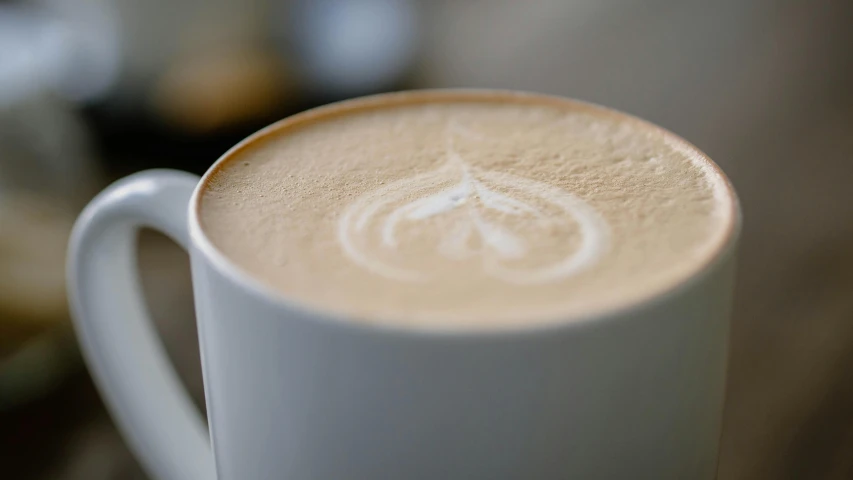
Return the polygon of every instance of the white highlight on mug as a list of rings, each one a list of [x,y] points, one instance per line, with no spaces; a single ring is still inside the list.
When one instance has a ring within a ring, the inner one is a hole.
[[[338,240],[345,254],[358,265],[386,278],[410,282],[422,282],[430,279],[429,273],[401,267],[380,259],[359,247],[358,237],[364,238],[377,214],[389,208],[394,208],[382,222],[379,229],[382,249],[396,250],[399,246],[396,232],[400,223],[421,221],[459,209],[466,210],[463,219],[450,227],[437,246],[437,252],[450,261],[460,261],[481,254],[485,273],[509,283],[523,285],[548,283],[570,277],[594,265],[610,247],[610,228],[602,216],[585,202],[563,190],[544,183],[505,173],[488,171],[467,164],[453,147],[452,131],[480,138],[452,125],[447,134],[447,162],[435,171],[403,179],[363,195],[345,209],[338,223]],[[582,237],[579,248],[551,265],[527,270],[508,268],[498,260],[516,260],[524,258],[530,252],[530,246],[515,234],[483,217],[475,203],[479,203],[484,208],[512,216],[531,215],[544,222],[553,221],[554,216],[547,216],[538,208],[487,186],[494,185],[506,191],[517,191],[555,207],[577,223]],[[393,207],[411,194],[455,177],[460,179],[453,187]],[[473,249],[468,243],[475,231],[481,237],[482,249]],[[486,249],[493,251],[495,255],[483,255]]]

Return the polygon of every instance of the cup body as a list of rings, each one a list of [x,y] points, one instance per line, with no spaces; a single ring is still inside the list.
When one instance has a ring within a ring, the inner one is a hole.
[[[509,330],[453,332],[369,325],[334,317],[293,304],[235,269],[206,241],[197,224],[191,226],[191,256],[209,423],[219,480],[262,479],[448,479],[685,478],[714,479],[723,404],[735,252],[734,238],[709,265],[678,287],[643,304],[595,318],[573,319],[557,325]]]

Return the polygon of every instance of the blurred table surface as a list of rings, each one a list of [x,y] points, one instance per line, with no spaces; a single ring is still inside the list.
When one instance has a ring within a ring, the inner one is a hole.
[[[625,91],[626,99],[638,98],[638,104],[614,105],[655,120],[696,142],[723,166],[739,191],[745,216],[730,356],[729,381],[719,472],[720,479],[853,479],[853,101],[852,24],[837,19],[839,12],[850,13],[850,8],[830,10],[817,17],[809,11],[788,8],[767,27],[770,42],[744,45],[743,70],[761,67],[769,73],[743,77],[734,90],[725,92],[706,84],[697,91],[717,93],[695,101],[684,116],[709,111],[707,122],[682,122],[674,108],[643,105],[643,92]],[[130,480],[146,478],[118,435],[87,375],[82,370],[50,396],[11,412],[0,413],[0,477],[72,480]],[[183,379],[199,403],[203,396],[186,255],[162,236],[146,233],[141,244],[142,273],[154,316]],[[578,82],[576,90],[555,86],[559,68],[547,57],[506,61],[502,78],[499,62],[471,67],[503,81],[488,86],[514,86],[599,100],[599,88],[615,88],[612,83]],[[446,75],[429,76],[430,85],[478,84],[478,77],[454,77],[452,67]],[[541,28],[539,36],[511,36],[510,42],[554,42],[553,30]],[[837,58],[826,57],[827,50],[846,43],[847,47]],[[453,18],[477,13],[460,7]],[[449,43],[455,39],[453,29],[441,31]],[[501,16],[493,13],[487,21],[500,26]],[[816,41],[785,43],[808,35]],[[506,51],[520,55],[523,49],[516,44]],[[833,2],[821,0],[814,4],[826,6]],[[682,93],[678,101],[692,101]]]

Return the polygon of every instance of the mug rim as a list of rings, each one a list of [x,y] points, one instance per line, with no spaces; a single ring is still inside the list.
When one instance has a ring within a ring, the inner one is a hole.
[[[723,263],[735,254],[742,227],[742,212],[738,197],[729,178],[713,160],[692,144],[669,130],[630,114],[589,102],[553,95],[513,90],[466,88],[424,89],[370,95],[337,102],[310,109],[281,119],[253,133],[230,148],[215,161],[202,176],[193,191],[188,207],[188,225],[191,248],[197,249],[218,272],[258,300],[285,311],[296,312],[307,318],[330,325],[367,332],[440,337],[501,337],[525,334],[548,334],[556,331],[588,327],[611,321],[658,306],[688,290],[711,274]],[[720,238],[705,260],[683,279],[646,297],[593,311],[567,314],[534,322],[484,327],[467,324],[459,326],[386,321],[366,322],[344,314],[306,304],[268,285],[253,276],[222,253],[206,235],[199,220],[202,195],[211,178],[238,153],[261,139],[291,126],[357,110],[419,102],[449,100],[461,101],[466,99],[479,101],[500,100],[521,102],[556,103],[576,109],[589,110],[637,123],[686,148],[707,164],[722,181],[722,188],[729,203],[729,212]]]

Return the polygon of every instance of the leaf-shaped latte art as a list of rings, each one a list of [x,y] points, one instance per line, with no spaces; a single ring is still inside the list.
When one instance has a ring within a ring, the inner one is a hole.
[[[427,281],[432,273],[407,267],[405,259],[393,256],[401,247],[398,233],[402,225],[437,229],[439,238],[434,247],[436,253],[448,261],[464,261],[480,255],[484,273],[510,283],[531,284],[551,282],[571,276],[594,264],[609,246],[609,229],[603,218],[583,201],[562,190],[543,183],[504,173],[488,171],[467,165],[448,141],[447,163],[436,171],[401,180],[369,193],[358,199],[345,210],[338,224],[338,239],[345,254],[357,264],[379,275],[402,281]],[[557,261],[533,268],[511,267],[512,262],[524,260],[536,245],[531,245],[517,232],[501,224],[501,218],[526,217],[539,226],[556,221],[575,222],[581,235],[580,246]],[[434,192],[434,186],[448,183],[452,182],[450,187]],[[371,242],[373,230],[381,243]],[[512,197],[510,192],[517,192],[521,199]],[[536,205],[522,199],[536,200]],[[438,219],[448,220],[433,224]]]

